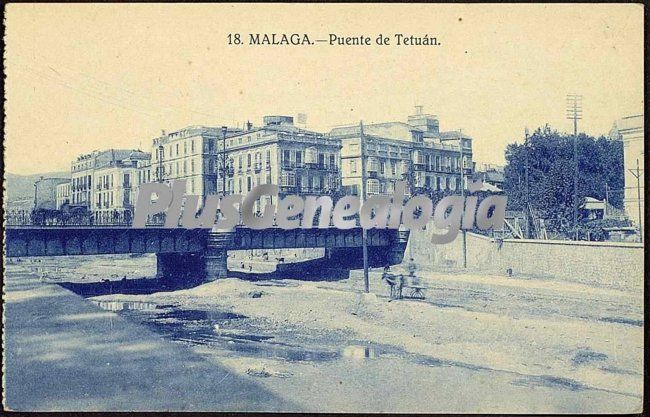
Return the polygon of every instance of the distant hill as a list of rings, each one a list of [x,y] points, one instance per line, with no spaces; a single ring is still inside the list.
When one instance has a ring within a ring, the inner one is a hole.
[[[5,198],[7,202],[28,199],[33,199],[34,195],[34,182],[42,176],[46,178],[50,177],[65,178],[69,178],[70,173],[66,171],[61,171],[59,172],[51,172],[28,175],[20,175],[9,173],[5,173]]]

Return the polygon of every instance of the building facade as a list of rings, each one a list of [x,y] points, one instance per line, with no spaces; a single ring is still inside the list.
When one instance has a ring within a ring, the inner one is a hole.
[[[65,206],[70,205],[70,195],[71,183],[69,179],[67,181],[57,185],[56,188],[56,209],[61,210]]]
[[[117,149],[111,149],[103,151],[95,151],[91,154],[81,155],[72,163],[70,188],[70,207],[82,207],[93,212],[94,220],[98,222],[107,221],[115,217],[123,218],[132,215],[133,207],[138,184],[137,180],[139,172],[142,166],[149,165],[151,155],[139,150]]]
[[[644,115],[642,114],[622,118],[616,122],[616,128],[619,134],[619,138],[623,141],[624,149],[625,190],[624,195],[624,207],[628,217],[641,232],[643,227],[644,199]],[[640,176],[637,182],[637,169]]]
[[[128,221],[132,218],[138,187],[138,176],[141,164],[147,164],[151,157],[149,153],[138,151],[133,151],[125,158],[120,159],[116,158],[96,167],[93,173],[94,192],[91,208],[96,222]]]
[[[459,132],[440,132],[437,116],[422,113],[418,107],[418,113],[408,117],[408,123],[394,122],[333,128],[329,133],[329,137],[342,141],[341,160],[342,185],[348,193],[360,195],[362,191],[361,142],[362,137],[366,167],[366,191],[368,195],[379,194],[392,194],[395,181],[406,181],[413,187],[442,191],[447,190],[460,190],[461,157],[466,182],[473,170],[472,153],[472,138]],[[460,142],[463,146],[461,153]]]
[[[246,130],[234,135],[226,140],[226,194],[245,194],[258,184],[275,184],[279,186],[281,196],[289,194],[312,195],[323,195],[332,193],[340,187],[340,141],[322,134],[298,128],[293,125],[293,118],[288,116],[265,116],[263,126],[255,127],[249,124]],[[262,205],[275,202],[269,197],[263,197],[259,200]],[[218,187],[224,186],[219,179]]]
[[[203,196],[217,194],[218,161],[219,152],[222,148],[223,137],[229,137],[240,132],[240,129],[197,126],[190,126],[183,129],[169,133],[163,131],[161,136],[153,140],[151,164],[149,168],[143,170],[142,176],[146,176],[149,181],[170,183],[175,180],[186,180],[186,192],[191,195]]]

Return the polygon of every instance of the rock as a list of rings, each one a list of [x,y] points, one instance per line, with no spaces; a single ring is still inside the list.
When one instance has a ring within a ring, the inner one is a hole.
[[[252,291],[248,293],[248,296],[251,298],[261,298],[264,293],[265,292],[259,291]]]

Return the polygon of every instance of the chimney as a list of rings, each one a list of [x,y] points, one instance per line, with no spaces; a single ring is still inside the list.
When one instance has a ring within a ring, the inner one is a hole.
[[[253,126],[253,124],[249,121],[247,121],[246,124],[246,130],[252,130]]]

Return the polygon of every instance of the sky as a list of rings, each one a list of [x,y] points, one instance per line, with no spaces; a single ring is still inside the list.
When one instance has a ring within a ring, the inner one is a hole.
[[[337,125],[407,120],[417,104],[439,118],[441,130],[461,130],[474,138],[474,159],[479,163],[503,164],[506,144],[523,139],[525,127],[534,129],[547,123],[561,131],[572,131],[572,122],[565,118],[566,94],[583,94],[583,116],[578,129],[592,135],[607,134],[616,118],[643,113],[643,6],[634,4],[497,4],[220,4],[10,4],[6,6],[5,61],[5,170],[19,175],[68,169],[75,156],[105,148],[139,148],[150,151],[151,140],[163,130],[171,131],[190,125],[242,125],[248,120],[259,125],[264,114],[307,115],[306,128],[325,132]],[[396,33],[436,36],[440,46],[331,46],[325,43],[303,46],[228,45],[228,33],[240,33],[246,41],[249,33],[305,33],[312,39],[327,39],[330,33],[345,36],[392,36]]]

